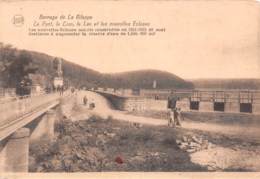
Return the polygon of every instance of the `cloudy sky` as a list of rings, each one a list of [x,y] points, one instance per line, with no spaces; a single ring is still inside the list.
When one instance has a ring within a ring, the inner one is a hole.
[[[72,3],[68,1],[53,2],[45,1],[44,2],[2,3],[0,6],[0,41],[11,44],[18,48],[28,49],[45,53],[54,56],[58,56],[86,67],[102,72],[118,72],[131,70],[148,69],[152,69],[165,70],[173,73],[183,78],[260,78],[260,5],[253,1],[145,1],[134,2],[130,1],[115,2],[111,1],[87,2],[79,1]],[[93,16],[92,22],[97,21],[117,22],[138,20],[150,23],[153,28],[165,28],[167,32],[148,37],[40,37],[32,37],[28,36],[28,30],[40,14],[49,15],[74,14],[81,14]],[[17,27],[12,24],[12,19],[15,14],[20,14],[24,16],[25,22],[22,27]]]

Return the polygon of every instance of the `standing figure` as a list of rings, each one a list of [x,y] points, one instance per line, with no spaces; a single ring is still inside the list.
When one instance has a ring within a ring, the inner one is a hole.
[[[169,110],[168,126],[171,127],[173,126],[175,119],[175,111],[174,113],[176,106],[176,98],[173,97],[173,98],[168,97],[168,102],[167,107]]]
[[[88,100],[86,96],[85,96],[84,95],[83,102],[86,107]]]
[[[59,92],[60,91],[60,87],[59,84],[56,88],[56,92]]]
[[[174,113],[173,109],[170,109],[169,112],[168,125],[169,127],[173,127],[174,117]]]
[[[60,96],[63,96],[64,88],[65,87],[61,86],[57,89],[59,89]]]
[[[175,121],[174,119],[174,125],[177,126],[181,126],[181,120],[182,116],[181,112],[181,108],[176,108],[174,117]]]
[[[169,96],[168,100],[168,104],[167,106],[169,110],[170,108],[170,115],[168,121],[168,126],[173,127],[177,126],[181,126],[181,110],[180,108],[177,108],[177,101],[180,99],[175,97],[171,98]]]

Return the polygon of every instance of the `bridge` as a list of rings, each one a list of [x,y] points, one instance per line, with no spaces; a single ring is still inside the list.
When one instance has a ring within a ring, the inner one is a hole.
[[[59,107],[62,101],[73,96],[67,92],[61,97],[59,93],[43,94],[35,96],[12,97],[10,98],[0,99],[0,117],[1,115],[0,126],[0,172],[28,172],[29,144],[35,141],[40,140],[46,140],[51,141],[54,136],[54,121],[61,116]]]

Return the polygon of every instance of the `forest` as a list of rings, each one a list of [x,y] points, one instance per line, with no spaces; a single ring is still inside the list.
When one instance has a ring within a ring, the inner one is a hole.
[[[153,88],[153,82],[157,81],[157,88],[162,89],[192,89],[194,85],[190,82],[188,82],[177,76],[171,73],[157,70],[143,70],[120,73],[113,73],[105,74],[79,65],[66,60],[62,59],[63,76],[66,83],[71,86],[88,88],[102,86],[102,87],[119,88],[147,88],[145,89]],[[36,74],[44,76],[45,82],[38,82],[42,84],[50,84],[55,75],[55,70],[53,62],[56,57],[53,57],[46,54],[27,50],[21,50],[14,47],[12,45],[0,43],[0,87],[9,88],[15,88],[19,82],[29,74]]]
[[[207,79],[185,80],[173,74],[168,72],[150,69],[141,70],[118,73],[101,73],[86,67],[81,66],[64,59],[62,59],[63,76],[66,83],[70,86],[91,88],[99,86],[113,88],[138,88],[149,89],[153,88],[153,82],[156,81],[156,87],[159,89],[191,89],[195,88],[200,89],[260,89],[260,79]],[[43,53],[18,49],[8,44],[0,43],[0,87],[5,88],[16,88],[19,83],[30,74],[35,74],[43,76],[42,81],[38,80],[39,84],[46,85],[50,85],[55,75],[54,59],[57,58]]]

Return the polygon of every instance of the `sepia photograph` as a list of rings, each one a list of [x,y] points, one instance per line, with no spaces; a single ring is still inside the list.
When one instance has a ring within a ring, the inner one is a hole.
[[[233,0],[206,1],[208,0],[170,1],[145,0],[141,1],[72,1],[66,0],[54,1],[26,1],[0,1],[0,8],[0,179],[7,173],[41,174],[52,173],[96,173],[113,172],[116,177],[118,172],[137,173],[177,173],[204,172],[213,174],[220,172],[245,173],[260,172],[260,2],[252,0],[245,1]]]

